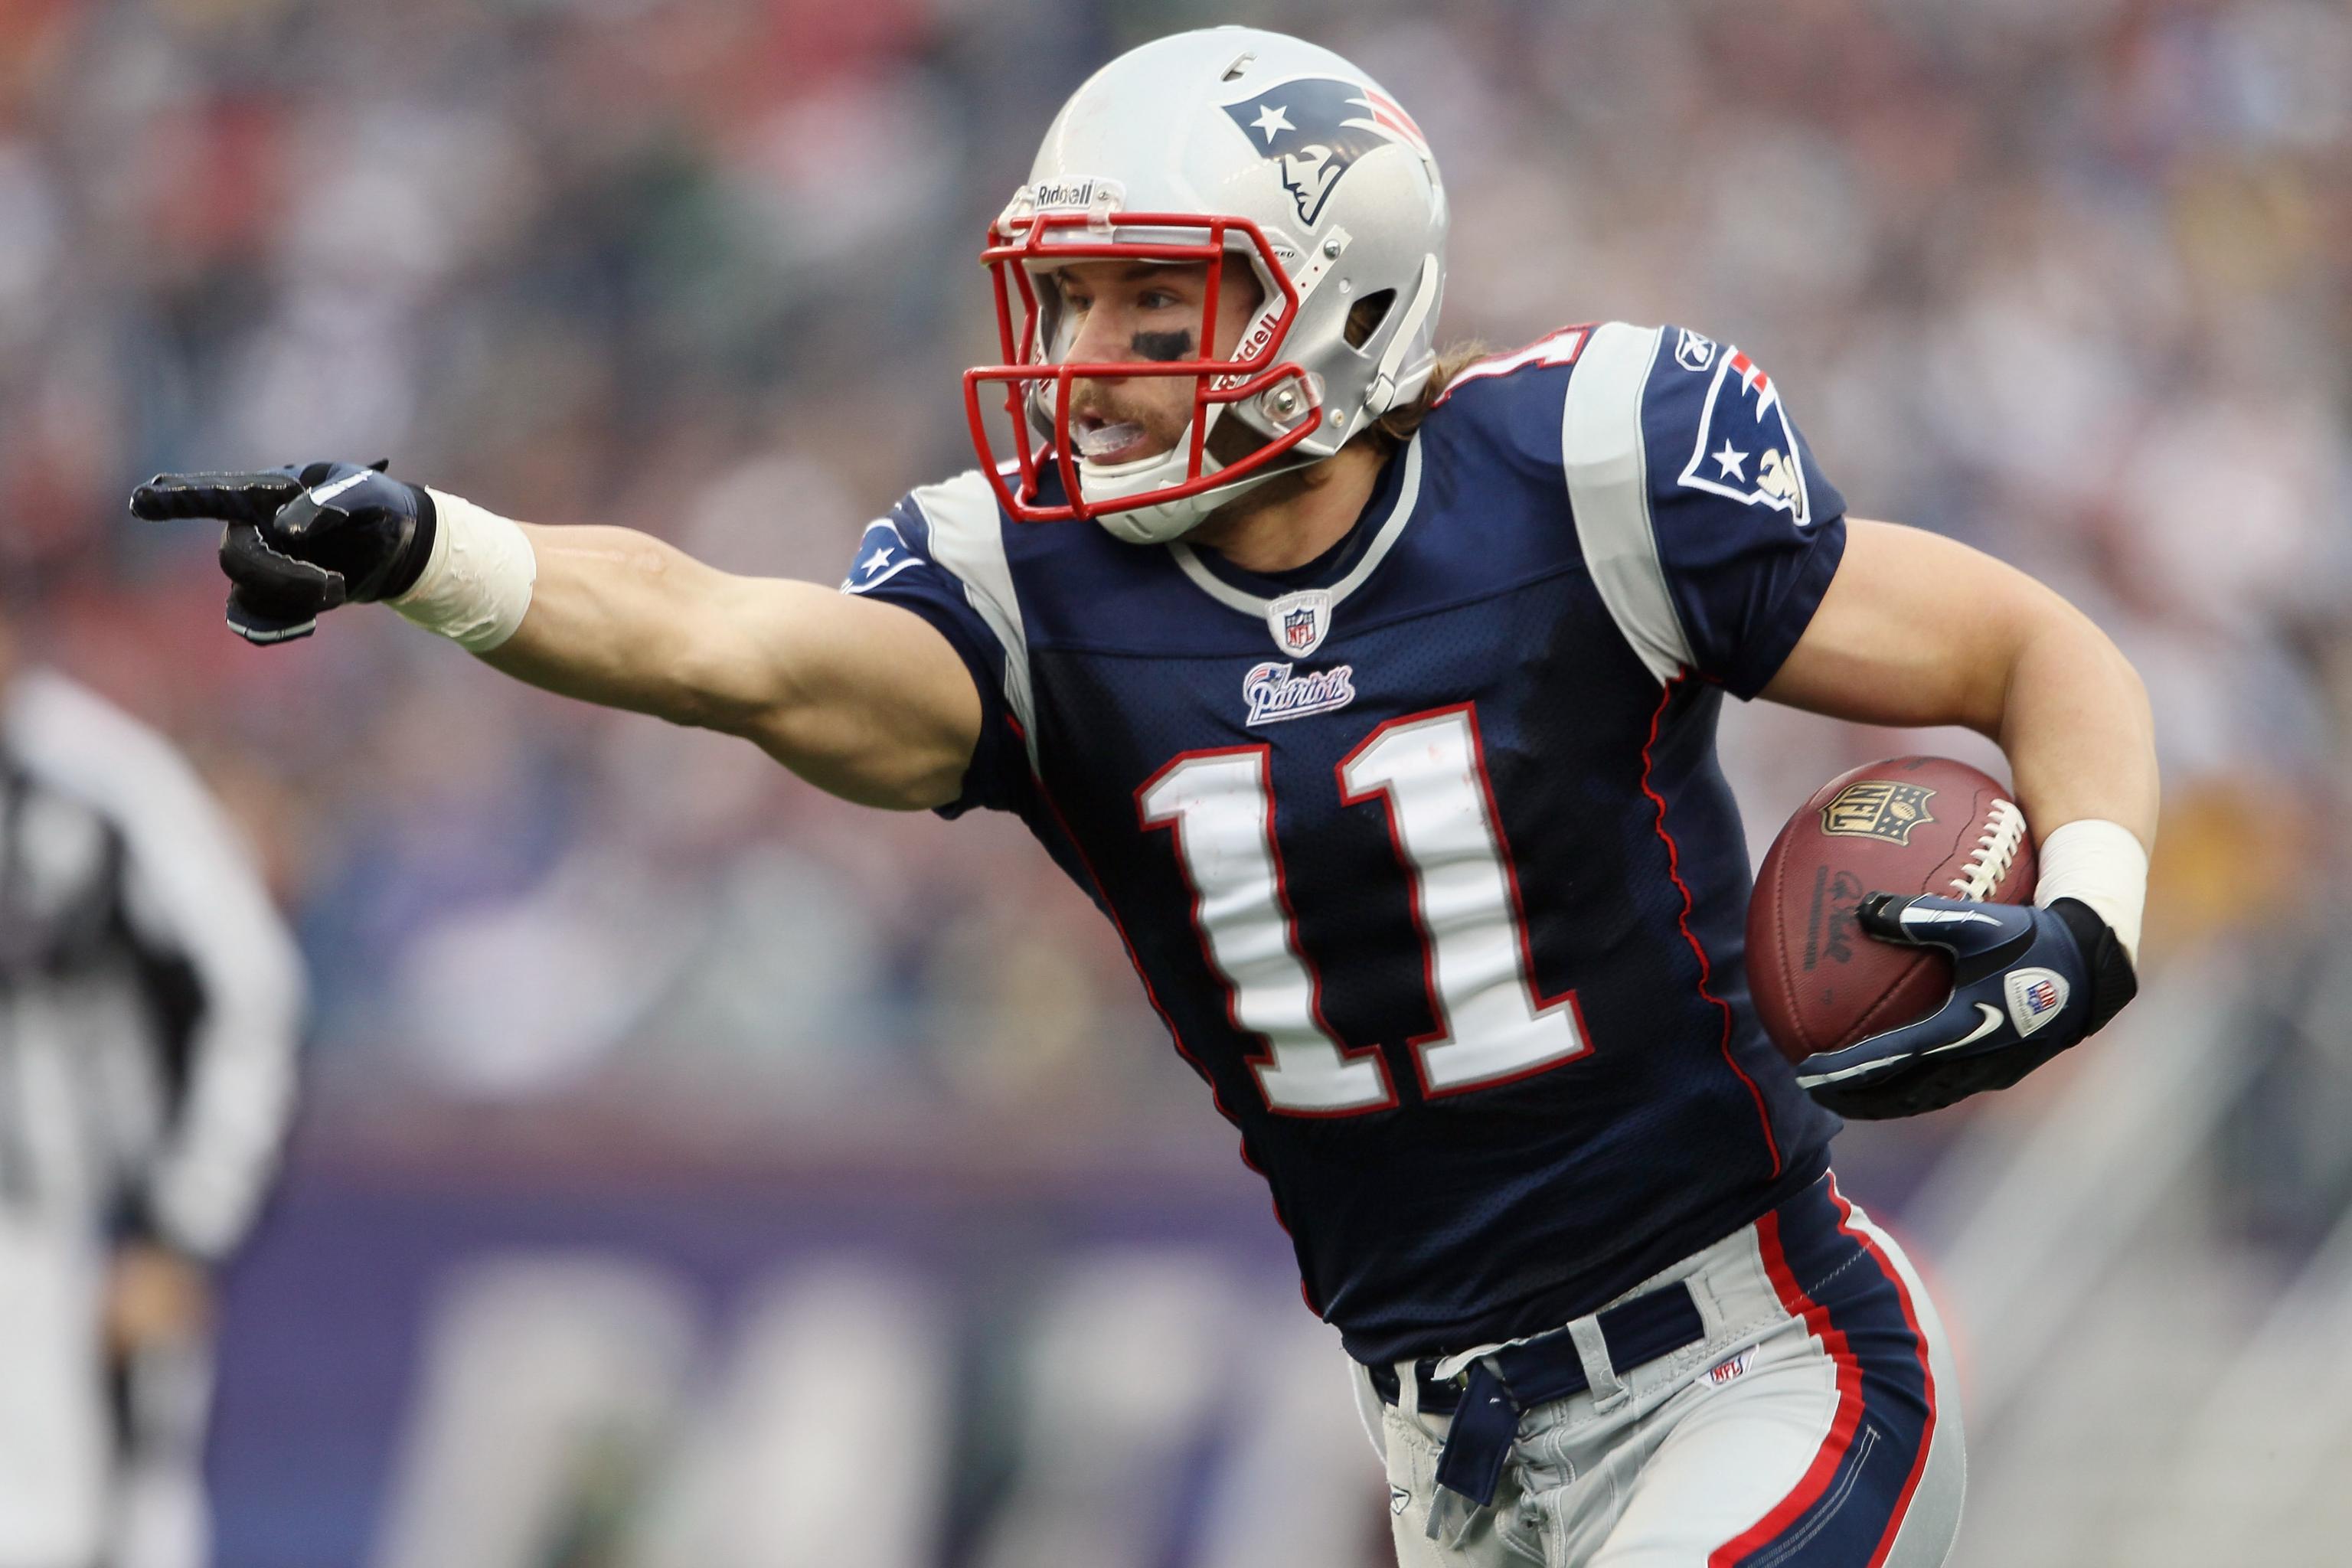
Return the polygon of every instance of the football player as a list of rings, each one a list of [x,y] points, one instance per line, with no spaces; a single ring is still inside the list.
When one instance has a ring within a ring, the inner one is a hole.
[[[1908,1114],[2006,1081],[2096,1028],[2128,998],[2157,790],[2147,706],[2134,672],[2087,619],[2021,574],[1935,535],[1848,518],[1770,376],[1745,353],[1693,331],[1601,322],[1470,364],[1435,352],[1449,215],[1435,158],[1407,112],[1348,60],[1293,38],[1231,26],[1160,39],[1111,62],[1071,97],[986,240],[1003,359],[964,378],[979,468],[909,492],[866,531],[841,589],[723,574],[634,531],[531,526],[350,463],[157,479],[132,500],[140,516],[222,518],[231,626],[256,643],[295,638],[343,602],[379,600],[511,675],[565,694],[744,736],[816,786],[879,808],[1013,811],[1118,925],[1152,1003],[1271,1186],[1314,1309],[1340,1330],[1389,1477],[1403,1563],[1935,1564],[1956,1532],[1965,1468],[1948,1343],[1911,1265],[1827,1174],[1835,1115]],[[1873,906],[1874,935],[1953,947],[1962,984],[1938,1015],[1792,1072],[1759,1032],[1742,973],[1747,843],[1713,749],[1725,691],[1879,724],[1968,724],[2001,742],[2041,843],[2041,906],[1956,924],[1931,898]],[[2027,964],[2066,981],[2060,1016],[2026,1034],[1975,1006]]]

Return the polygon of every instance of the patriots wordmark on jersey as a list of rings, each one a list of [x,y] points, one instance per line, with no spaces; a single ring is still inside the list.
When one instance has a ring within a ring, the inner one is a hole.
[[[1814,467],[1773,382],[1744,353],[1688,331],[1614,324],[1571,329],[1466,371],[1385,467],[1361,521],[1322,560],[1272,578],[1183,544],[1131,546],[1096,528],[1012,523],[979,473],[914,491],[866,532],[845,587],[920,613],[955,645],[981,685],[989,718],[952,815],[978,805],[1014,811],[1114,921],[1177,1047],[1212,1088],[1294,1237],[1310,1304],[1339,1326],[1358,1360],[1385,1363],[1551,1329],[1759,1216],[1821,1175],[1834,1120],[1801,1094],[1750,1015],[1741,959],[1748,858],[1713,741],[1721,692],[1755,696],[1797,642],[1841,559],[1843,500]]]

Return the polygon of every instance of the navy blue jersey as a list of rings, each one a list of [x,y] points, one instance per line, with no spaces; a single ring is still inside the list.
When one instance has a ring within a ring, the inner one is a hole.
[[[1751,1015],[1741,947],[1750,880],[1743,831],[1714,750],[1721,691],[1753,697],[1794,646],[1833,574],[1843,546],[1843,499],[1815,469],[1769,378],[1737,351],[1687,331],[1614,325],[1572,330],[1465,372],[1383,470],[1362,521],[1328,557],[1279,580],[1252,575],[1205,549],[1123,544],[1096,526],[1010,522],[977,473],[915,491],[866,532],[845,588],[924,615],[971,665],[988,715],[959,802],[1014,811],[1114,921],[1178,1047],[1211,1087],[1294,1238],[1309,1300],[1368,1362],[1457,1351],[1554,1327],[1758,1216],[1820,1175],[1834,1120],[1806,1099]]]

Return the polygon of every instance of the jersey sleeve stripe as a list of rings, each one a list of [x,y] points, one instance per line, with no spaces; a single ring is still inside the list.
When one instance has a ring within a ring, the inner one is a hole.
[[[1654,531],[1642,427],[1643,397],[1661,331],[1612,321],[1595,329],[1579,357],[1564,399],[1562,420],[1563,468],[1579,543],[1596,587],[1614,623],[1653,676],[1664,684],[1694,661],[1685,633],[1672,601]]]
[[[951,479],[914,490],[911,498],[929,523],[930,556],[964,584],[966,596],[996,637],[1005,655],[1003,692],[1022,733],[1033,775],[1039,768],[1034,701],[1025,631],[1001,530],[1003,524],[994,494],[984,476],[970,470]]]

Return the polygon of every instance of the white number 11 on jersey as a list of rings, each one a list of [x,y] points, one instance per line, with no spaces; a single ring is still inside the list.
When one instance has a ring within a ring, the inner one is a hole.
[[[1590,1050],[1570,993],[1548,1000],[1538,995],[1519,894],[1490,792],[1473,710],[1466,705],[1392,720],[1374,730],[1338,767],[1343,805],[1382,798],[1423,940],[1425,979],[1438,1029],[1413,1040],[1423,1091],[1433,1096],[1493,1085],[1555,1066]],[[1181,866],[1194,891],[1193,920],[1212,968],[1224,981],[1234,1026],[1265,1039],[1268,1050],[1251,1063],[1271,1109],[1299,1115],[1354,1114],[1397,1102],[1377,1047],[1346,1050],[1322,1016],[1319,978],[1301,950],[1276,839],[1268,747],[1260,745],[1180,755],[1136,792],[1143,826],[1172,826]]]

